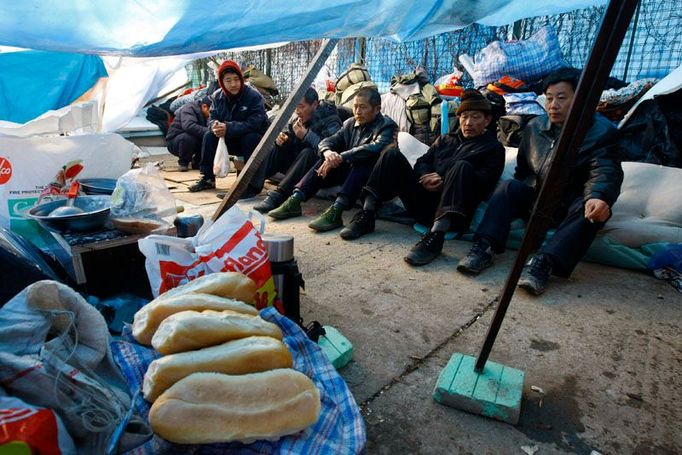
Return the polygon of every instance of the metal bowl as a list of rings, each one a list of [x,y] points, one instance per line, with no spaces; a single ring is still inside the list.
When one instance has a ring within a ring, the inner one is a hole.
[[[34,207],[26,212],[27,216],[35,220],[40,224],[47,229],[58,233],[75,232],[91,232],[103,227],[108,219],[111,203],[111,196],[105,195],[95,195],[91,196],[81,196],[76,198],[74,202],[74,206],[82,209],[84,213],[64,216],[49,216],[53,210],[66,204],[67,200],[65,199],[44,203]]]
[[[111,195],[115,189],[117,180],[108,178],[87,178],[83,179],[79,179],[82,188],[86,195]]]

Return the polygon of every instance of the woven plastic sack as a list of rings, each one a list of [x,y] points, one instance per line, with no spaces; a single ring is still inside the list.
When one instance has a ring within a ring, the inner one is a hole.
[[[552,27],[545,26],[527,40],[506,42],[494,41],[476,54],[474,69],[474,83],[476,87],[482,87],[489,83],[496,81],[505,76],[509,76],[526,81],[533,82],[553,71],[566,65],[562,55],[557,35]]]

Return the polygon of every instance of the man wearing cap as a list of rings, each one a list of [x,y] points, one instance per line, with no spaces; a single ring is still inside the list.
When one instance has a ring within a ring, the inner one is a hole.
[[[341,231],[341,237],[349,241],[374,231],[376,209],[380,203],[399,196],[407,211],[420,223],[432,227],[412,249],[404,259],[411,265],[418,266],[429,263],[441,253],[446,231],[463,232],[467,230],[474,212],[479,203],[491,193],[504,168],[505,149],[487,129],[492,119],[490,102],[476,90],[466,90],[461,97],[461,103],[456,112],[459,118],[459,130],[438,138],[425,154],[418,159],[413,169],[403,154],[396,149],[386,151],[376,164],[363,191],[363,209],[357,213],[349,226]]]
[[[221,88],[212,95],[213,101],[208,122],[209,130],[204,135],[203,139],[200,165],[201,179],[188,189],[192,192],[215,188],[215,176],[213,172],[213,164],[219,138],[224,137],[230,156],[240,156],[247,160],[259,142],[267,128],[267,116],[265,111],[263,98],[257,90],[245,84],[241,69],[237,63],[227,59],[220,66],[218,70],[218,82]],[[260,191],[248,188],[246,196],[253,196]]]
[[[204,135],[209,131],[207,120],[210,114],[211,98],[207,96],[201,99],[190,102],[179,108],[175,114],[174,120],[170,127],[166,136],[167,147],[170,153],[178,157],[178,170],[182,172],[188,171],[190,163],[194,169],[198,168],[201,157],[201,148]]]
[[[518,286],[535,295],[543,294],[550,275],[568,277],[611,215],[611,208],[619,196],[623,175],[616,145],[617,129],[604,117],[595,112],[594,117],[583,119],[591,125],[580,148],[575,165],[571,170],[569,182],[563,193],[556,199],[552,216],[556,231],[529,262],[520,279]],[[513,179],[501,182],[490,199],[487,209],[474,237],[475,242],[470,251],[459,263],[457,268],[460,272],[475,275],[493,264],[494,254],[503,252],[509,235],[511,222],[517,218],[528,219],[550,164],[553,151],[571,107],[581,71],[571,68],[562,68],[548,75],[544,81],[545,107],[548,114],[536,117],[530,121],[524,130],[518,151],[516,169]]]

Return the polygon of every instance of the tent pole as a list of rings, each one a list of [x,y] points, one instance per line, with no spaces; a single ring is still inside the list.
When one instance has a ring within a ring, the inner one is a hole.
[[[300,80],[295,89],[293,90],[246,163],[236,181],[217,208],[212,217],[213,221],[217,220],[224,212],[234,205],[247,188],[254,175],[265,158],[267,152],[274,146],[276,137],[283,129],[306,91],[310,86],[338,42],[338,39],[326,39],[322,43],[317,53],[311,62],[304,77]]]
[[[544,237],[552,219],[553,209],[564,189],[584,138],[591,125],[590,120],[593,116],[601,94],[621,46],[639,0],[611,0],[603,17],[600,29],[579,82],[571,108],[554,151],[550,166],[526,228],[523,240],[502,292],[501,298],[475,365],[475,372],[482,373],[509,305],[528,255],[539,245]]]

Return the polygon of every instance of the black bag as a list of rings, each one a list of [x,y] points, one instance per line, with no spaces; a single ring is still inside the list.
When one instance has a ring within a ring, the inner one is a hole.
[[[173,118],[172,112],[156,105],[152,105],[148,107],[146,115],[146,119],[159,127],[164,137],[167,135],[169,127],[172,122]]]
[[[498,123],[497,138],[504,146],[515,147],[519,146],[522,134],[523,131],[529,121],[537,115],[529,114],[513,114],[511,115],[505,115],[499,118]]]

